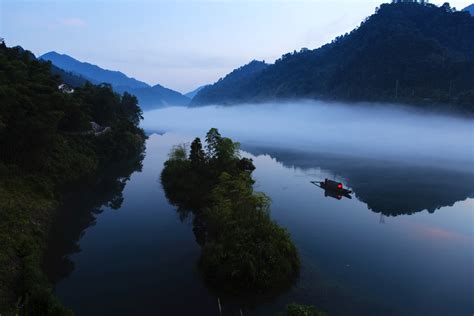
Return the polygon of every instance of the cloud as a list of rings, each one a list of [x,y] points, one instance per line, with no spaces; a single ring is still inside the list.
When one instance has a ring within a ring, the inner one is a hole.
[[[73,17],[68,17],[70,18],[66,18],[62,19],[59,21],[60,25],[70,27],[77,27],[81,28],[86,26],[87,24],[84,20],[79,18]]]

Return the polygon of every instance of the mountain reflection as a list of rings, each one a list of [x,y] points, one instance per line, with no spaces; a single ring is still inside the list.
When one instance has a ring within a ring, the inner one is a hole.
[[[123,190],[132,173],[136,171],[141,171],[143,156],[141,155],[135,159],[110,166],[95,178],[83,183],[70,191],[73,192],[64,196],[62,205],[57,213],[57,217],[54,222],[51,232],[47,251],[44,258],[44,269],[53,284],[66,277],[74,270],[74,263],[69,259],[69,255],[80,252],[79,241],[88,227],[95,225],[97,215],[103,212],[103,208],[119,209],[123,201]]]
[[[456,202],[464,200],[472,195],[474,186],[474,174],[470,171],[463,172],[455,169],[427,166],[411,165],[405,162],[401,163],[328,154],[294,151],[277,148],[264,148],[253,146],[247,146],[243,144],[242,149],[254,155],[268,154],[273,157],[287,167],[296,167],[304,170],[319,168],[330,173],[339,178],[352,190],[357,198],[366,204],[368,208],[374,212],[389,216],[395,216],[405,214],[412,214],[426,210],[431,213],[444,206],[452,206]],[[325,192],[327,196],[340,199],[331,192]]]

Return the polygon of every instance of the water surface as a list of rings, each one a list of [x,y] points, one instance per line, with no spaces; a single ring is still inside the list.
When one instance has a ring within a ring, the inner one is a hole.
[[[473,176],[472,169],[472,124],[469,120],[432,114],[426,115],[398,108],[382,109],[362,106],[357,110],[343,106],[306,104],[296,105],[252,105],[239,108],[209,107],[198,109],[171,108],[145,113],[144,127],[151,133],[141,171],[128,170],[113,181],[105,181],[101,187],[111,188],[111,193],[104,189],[97,199],[98,190],[93,188],[80,199],[90,203],[71,203],[65,206],[75,219],[56,231],[55,239],[67,241],[50,251],[50,273],[56,282],[56,293],[62,301],[79,315],[182,314],[218,315],[217,295],[204,285],[196,265],[200,252],[192,231],[192,218],[182,218],[165,198],[159,179],[163,164],[171,147],[178,143],[188,143],[196,136],[202,136],[212,126],[242,143],[242,155],[252,158],[255,164],[255,189],[267,193],[272,200],[271,215],[278,223],[289,230],[301,256],[302,265],[299,280],[287,292],[265,301],[237,301],[221,297],[224,315],[270,315],[278,313],[290,302],[314,305],[332,315],[470,315],[474,310]],[[352,199],[334,197],[309,182],[325,178],[337,179],[354,191]]]

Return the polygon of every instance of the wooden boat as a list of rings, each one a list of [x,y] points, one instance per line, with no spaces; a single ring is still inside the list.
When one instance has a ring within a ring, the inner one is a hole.
[[[352,191],[345,188],[344,187],[342,183],[331,180],[330,180],[326,178],[324,181],[311,181],[311,183],[315,185],[320,187],[325,190],[325,195],[340,199],[342,198],[342,196],[346,197],[350,199],[352,198],[350,194],[352,193]]]

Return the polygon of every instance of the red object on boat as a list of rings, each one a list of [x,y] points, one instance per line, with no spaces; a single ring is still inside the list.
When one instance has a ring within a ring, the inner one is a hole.
[[[348,198],[351,199],[351,195],[352,191],[344,188],[342,183],[331,180],[330,180],[326,178],[324,181],[309,181],[312,183],[324,189],[325,191],[325,196],[330,196],[339,199],[343,196]]]
[[[341,182],[337,182],[332,180],[330,180],[326,178],[324,182],[321,183],[325,188],[326,189],[337,191],[344,190],[343,185]]]

